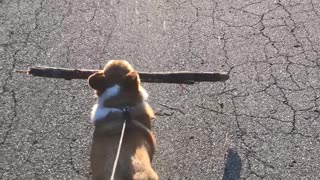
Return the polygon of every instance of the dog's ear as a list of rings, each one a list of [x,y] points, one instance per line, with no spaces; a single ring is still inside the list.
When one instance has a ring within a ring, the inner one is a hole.
[[[98,91],[103,91],[105,89],[106,85],[106,80],[104,74],[100,72],[96,72],[98,73],[95,73],[90,76],[89,75],[88,82],[89,86],[93,89],[94,89]]]
[[[138,73],[135,71],[130,71],[125,77],[124,83],[123,86],[125,89],[135,92],[138,92],[139,91],[139,87],[140,81]]]

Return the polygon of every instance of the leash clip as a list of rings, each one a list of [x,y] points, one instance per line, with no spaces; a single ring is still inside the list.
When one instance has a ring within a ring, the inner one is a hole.
[[[125,120],[131,120],[130,112],[130,108],[127,106],[123,108],[122,109]]]

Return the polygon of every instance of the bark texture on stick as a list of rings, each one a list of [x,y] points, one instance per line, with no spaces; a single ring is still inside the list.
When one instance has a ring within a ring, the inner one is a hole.
[[[204,81],[208,82],[225,81],[229,79],[229,75],[225,73],[209,72],[200,72],[196,73],[190,72],[186,72],[151,72],[150,73],[144,72],[138,72],[142,82],[161,83],[173,83],[188,84],[192,84],[196,82],[204,82]],[[65,68],[45,67],[34,67],[36,68],[31,68],[27,71],[23,70],[18,70],[15,72],[30,74],[34,76],[53,78],[62,78],[67,80],[76,79],[87,79],[89,76],[98,71],[99,70],[87,70],[69,69]]]

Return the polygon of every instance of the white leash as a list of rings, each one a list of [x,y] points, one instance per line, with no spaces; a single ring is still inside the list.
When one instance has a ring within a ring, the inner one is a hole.
[[[121,134],[119,143],[117,152],[113,167],[112,174],[110,180],[114,180],[114,176],[118,162],[120,152],[122,144],[124,133],[126,125],[126,120],[124,120],[124,121]]]

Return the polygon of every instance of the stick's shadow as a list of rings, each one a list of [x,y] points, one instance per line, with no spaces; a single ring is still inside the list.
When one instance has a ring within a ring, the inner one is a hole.
[[[236,151],[232,149],[228,149],[227,151],[225,163],[224,172],[222,180],[239,180],[240,178],[241,167],[242,165],[241,159],[237,152]]]

